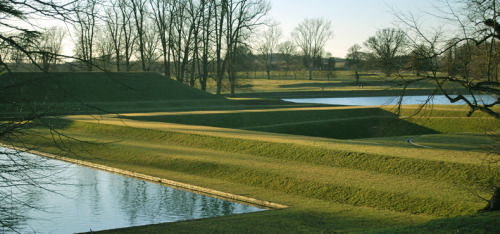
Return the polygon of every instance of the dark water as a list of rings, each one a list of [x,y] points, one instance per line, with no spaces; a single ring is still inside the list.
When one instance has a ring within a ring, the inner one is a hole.
[[[398,103],[400,96],[387,96],[385,97],[357,97],[335,98],[315,98],[293,99],[284,99],[282,100],[297,103],[327,104],[334,105],[364,106],[396,105]],[[402,104],[406,105],[421,104],[425,103],[429,96],[405,96],[402,101]],[[443,95],[437,95],[428,101],[429,104],[446,104],[463,105],[466,103],[462,101],[454,103],[450,103],[448,99]],[[483,100],[487,103],[491,103],[495,100],[491,96],[481,95],[477,101],[481,103]],[[465,96],[470,100],[472,100],[470,96]]]
[[[4,200],[0,206],[9,208],[12,214],[21,214],[27,218],[13,220],[11,224],[16,231],[23,233],[66,233],[83,232],[159,223],[170,222],[260,211],[263,209],[163,186],[110,173],[55,160],[32,155],[23,154],[22,157],[27,158],[32,162],[43,167],[31,171],[33,180],[43,185],[41,190],[38,186],[24,186],[10,187],[0,186],[0,190],[5,194],[12,194],[15,199],[26,202],[31,208],[17,204],[7,204]],[[0,166],[11,160],[4,154],[0,154]],[[8,212],[1,215],[9,216]],[[0,219],[8,220],[7,216]],[[9,229],[0,230],[0,233]]]

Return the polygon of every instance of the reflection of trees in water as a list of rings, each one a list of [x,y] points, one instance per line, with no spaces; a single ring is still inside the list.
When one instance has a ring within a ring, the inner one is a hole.
[[[34,230],[26,224],[31,217],[31,211],[35,210],[38,212],[48,212],[45,207],[41,202],[48,192],[56,194],[57,192],[55,184],[61,183],[61,177],[54,176],[66,168],[45,158],[32,155],[0,147],[0,223],[2,228],[1,233],[13,231],[17,233],[19,229],[28,230]]]
[[[120,201],[118,205],[121,212],[125,215],[131,226],[141,222],[147,222],[154,223],[159,222],[174,221],[228,215],[235,213],[248,212],[255,211],[255,208],[203,195],[163,186],[129,178],[122,181],[112,181],[113,184],[109,187],[113,197]]]
[[[33,180],[45,186],[17,186],[5,188],[0,185],[0,193],[4,196],[9,193],[12,197],[11,203],[5,203],[4,197],[0,197],[0,220],[4,228],[0,232],[12,231],[4,227],[14,227],[22,232],[48,232],[57,227],[56,233],[66,227],[61,227],[58,223],[76,223],[68,228],[74,228],[81,224],[103,229],[185,220],[210,217],[256,211],[255,208],[219,199],[159,185],[109,173],[53,160],[48,161],[42,157],[33,157],[33,162],[45,167],[39,172],[34,171]],[[0,156],[0,166],[4,165],[4,159]],[[47,175],[57,173],[58,176]],[[54,170],[47,170],[50,166]],[[47,210],[38,209],[41,207]]]
[[[77,200],[75,209],[79,211],[89,209],[94,216],[99,215],[101,204],[101,196],[99,187],[98,187],[101,181],[96,170],[93,170],[88,168],[77,166],[75,169],[75,175],[74,177],[77,185],[76,189],[75,200]]]

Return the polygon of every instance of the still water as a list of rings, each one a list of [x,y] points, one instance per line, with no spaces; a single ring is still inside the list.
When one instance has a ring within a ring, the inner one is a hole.
[[[25,201],[31,208],[17,204],[9,204],[2,202],[1,208],[8,207],[13,214],[21,214],[27,218],[11,219],[11,224],[17,232],[26,233],[66,233],[83,232],[159,223],[170,222],[252,212],[262,211],[262,209],[168,187],[60,161],[23,153],[23,158],[42,167],[29,171],[33,180],[39,184],[43,184],[43,190],[37,186],[23,186],[21,182],[16,188],[0,186],[3,194],[11,194],[19,201]],[[6,148],[0,148],[0,166],[12,160],[5,154]],[[0,233],[9,231],[8,229],[0,230]],[[25,159],[17,163],[25,163]],[[7,221],[8,217],[0,217]],[[4,216],[10,214],[3,212]]]
[[[397,105],[400,97],[398,96],[386,96],[382,97],[356,97],[334,98],[315,98],[293,99],[284,99],[282,100],[297,103],[325,104],[334,105],[364,106]],[[402,103],[404,105],[409,105],[422,104],[426,102],[429,96],[424,95],[422,96],[404,96]],[[428,104],[445,104],[464,105],[466,102],[461,101],[454,103],[450,103],[448,99],[443,95],[435,95],[429,100]],[[495,100],[493,97],[485,95],[481,95],[477,97],[479,103],[485,102],[486,103],[491,103]],[[472,100],[471,96],[465,96],[468,100]]]

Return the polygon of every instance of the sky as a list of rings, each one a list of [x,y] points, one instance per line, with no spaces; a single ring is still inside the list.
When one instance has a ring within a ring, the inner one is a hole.
[[[355,44],[362,46],[364,42],[378,30],[390,27],[395,27],[395,17],[392,12],[391,8],[396,9],[402,12],[415,11],[424,11],[434,7],[433,0],[271,0],[272,9],[269,13],[270,17],[280,23],[283,35],[282,41],[290,40],[290,34],[298,24],[307,18],[318,18],[322,17],[331,21],[334,37],[326,44],[325,52],[330,52],[336,57],[340,57],[344,58],[347,52],[348,48]]]

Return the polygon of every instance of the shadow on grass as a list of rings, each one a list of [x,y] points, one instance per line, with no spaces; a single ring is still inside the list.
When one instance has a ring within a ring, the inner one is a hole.
[[[20,118],[33,114],[41,115],[90,114],[136,112],[165,111],[169,109],[179,110],[189,108],[195,109],[202,108],[225,108],[229,106],[236,106],[241,104],[185,85],[156,73],[131,73],[119,72],[115,73],[93,72],[54,72],[50,73],[34,72],[17,72],[0,74],[0,118],[16,117]]]
[[[321,233],[352,232],[367,231],[371,229],[376,229],[389,226],[401,226],[401,222],[410,223],[406,220],[402,221],[401,217],[393,216],[394,220],[375,214],[354,214],[345,210],[334,212],[303,211],[286,209],[261,212],[204,219],[177,222],[127,228],[104,231],[101,233],[190,233]]]
[[[354,80],[353,78],[353,81],[348,82],[336,83],[306,83],[292,84],[280,85],[277,87],[282,88],[316,88],[341,87],[345,87],[358,86]],[[394,83],[393,82],[383,81],[367,81],[363,80],[362,82],[364,86],[382,86],[393,87]]]
[[[342,139],[351,139],[394,136],[439,133],[433,130],[401,119],[391,112],[378,108],[331,109],[329,110],[317,110],[304,108],[299,110],[289,110],[252,112],[199,113],[193,114],[182,113],[177,115],[173,114],[158,116],[149,116],[127,117],[131,119],[145,121],[176,123],[181,124],[241,129],[266,132],[298,135]]]
[[[373,233],[500,233],[500,212],[499,210],[494,212],[485,212],[464,216],[460,216],[456,217],[433,220],[423,224],[405,227],[384,229],[371,231]]]

